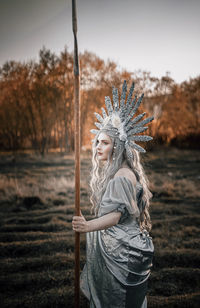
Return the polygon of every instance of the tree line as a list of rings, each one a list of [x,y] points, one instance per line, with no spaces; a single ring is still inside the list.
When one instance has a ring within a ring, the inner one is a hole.
[[[61,152],[70,153],[74,148],[74,107],[73,96],[74,92],[73,85],[73,55],[65,48],[58,56],[44,47],[39,52],[39,60],[26,62],[7,61],[0,69],[0,151],[15,151],[28,148],[43,155],[53,148],[59,148]],[[161,143],[190,146],[200,140],[200,76],[176,85],[168,72],[161,78],[153,77],[150,72],[140,71],[130,72],[126,70],[120,70],[114,61],[105,61],[94,54],[86,51],[80,55],[80,62],[81,74],[80,78],[81,92],[81,145],[88,145],[92,136],[89,131],[94,125],[95,118],[93,113],[101,109],[104,104],[104,99],[106,95],[112,96],[112,86],[121,89],[123,80],[127,80],[129,87],[134,80],[136,94],[140,95],[144,93],[143,103],[138,112],[146,111],[150,115],[154,115],[155,119],[149,126],[149,134],[155,138],[152,144]]]

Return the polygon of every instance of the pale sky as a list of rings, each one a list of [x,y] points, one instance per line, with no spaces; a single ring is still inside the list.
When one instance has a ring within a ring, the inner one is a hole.
[[[171,77],[178,83],[200,75],[200,41],[199,37],[200,29],[200,0],[77,0],[78,28],[78,37],[79,51],[87,50],[96,53],[100,58],[114,60],[120,68],[124,68],[130,71],[134,71],[139,69],[151,72],[152,76],[161,77],[169,70]],[[0,0],[0,67],[8,60],[25,61],[32,59],[38,60],[38,52],[44,46],[59,55],[66,45],[69,51],[73,51],[71,0]]]

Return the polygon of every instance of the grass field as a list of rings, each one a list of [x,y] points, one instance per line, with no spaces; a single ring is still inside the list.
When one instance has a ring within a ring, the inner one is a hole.
[[[0,286],[1,284],[0,307],[27,307],[31,308],[50,307],[73,307],[74,297],[74,233],[71,226],[71,221],[74,214],[74,164],[73,157],[56,154],[49,154],[45,159],[28,154],[21,154],[14,161],[11,155],[0,155],[0,162]],[[200,151],[180,150],[174,148],[162,149],[156,151],[148,152],[142,156],[144,168],[150,180],[153,197],[151,204],[152,229],[151,234],[154,242],[155,252],[153,268],[149,279],[148,302],[148,307],[200,307],[200,242],[199,238],[200,218]],[[89,198],[87,193],[90,167],[90,157],[83,155],[81,162],[81,209],[87,220],[91,218]],[[85,235],[81,233],[81,270],[85,261]],[[87,301],[81,294],[81,308],[90,307]]]

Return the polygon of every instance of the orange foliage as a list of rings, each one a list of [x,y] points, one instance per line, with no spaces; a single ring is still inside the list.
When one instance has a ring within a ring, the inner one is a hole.
[[[24,147],[29,147],[43,154],[50,148],[55,148],[59,147],[61,152],[69,152],[73,150],[74,136],[74,116],[73,97],[74,93],[73,84],[73,55],[65,48],[59,57],[44,48],[39,53],[40,57],[38,63],[31,61],[27,63],[22,63],[11,61],[4,64],[0,70],[0,150],[6,149],[15,151]],[[186,137],[195,134],[200,134],[200,76],[178,85],[170,78],[169,73],[159,79],[151,76],[150,72],[138,71],[132,73],[127,71],[120,71],[115,63],[111,61],[106,62],[93,53],[86,51],[80,56],[81,77],[80,75],[81,93],[81,145],[90,144],[92,135],[88,131],[94,127],[94,111],[99,112],[104,103],[105,96],[112,96],[112,85],[121,90],[123,79],[127,80],[128,86],[135,80],[135,92],[138,96],[144,93],[144,100],[139,112],[147,111],[147,116],[153,114],[155,119],[149,126],[149,134],[153,136],[154,140],[159,140],[168,144],[173,140]]]

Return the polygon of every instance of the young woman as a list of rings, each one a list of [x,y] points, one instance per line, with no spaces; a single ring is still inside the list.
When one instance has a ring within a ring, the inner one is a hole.
[[[110,98],[106,97],[107,114],[102,107],[103,117],[95,113],[100,123],[95,123],[99,130],[92,130],[96,135],[93,141],[93,148],[92,167],[90,184],[92,209],[97,217],[87,222],[83,215],[73,217],[72,223],[74,232],[86,232],[87,247],[86,252],[86,263],[81,274],[81,290],[90,302],[90,308],[142,308],[147,307],[147,282],[151,271],[154,248],[152,238],[148,235],[151,228],[151,222],[149,212],[149,201],[152,195],[148,187],[149,183],[140,161],[139,152],[146,152],[143,148],[135,143],[135,141],[150,141],[152,137],[141,135],[134,135],[147,129],[143,126],[154,119],[151,117],[139,122],[145,113],[139,115],[133,119],[133,116],[141,103],[143,95],[136,102],[136,98],[132,101],[133,84],[131,88],[125,105],[126,89],[126,82],[124,82],[122,91],[121,100],[119,106],[117,89],[113,88],[113,96],[114,104],[111,103]]]

